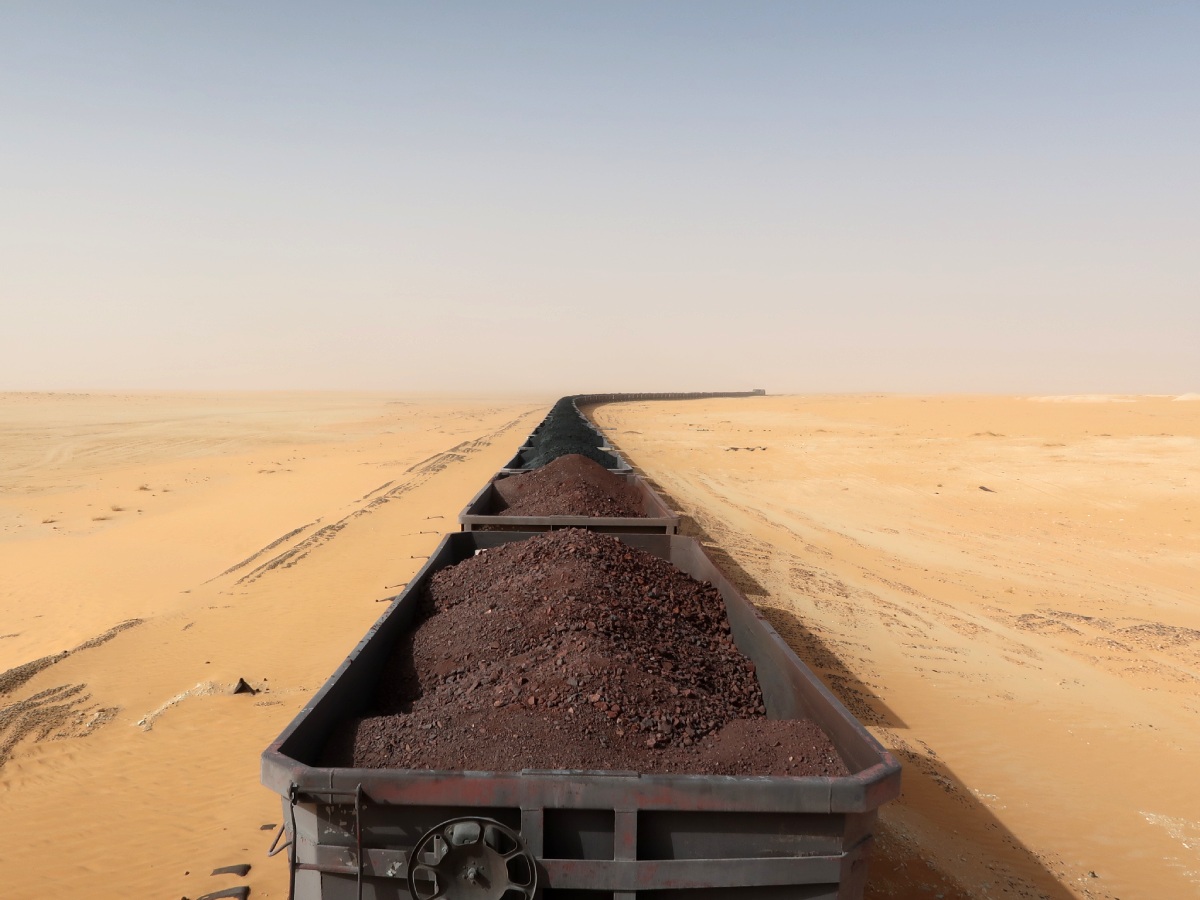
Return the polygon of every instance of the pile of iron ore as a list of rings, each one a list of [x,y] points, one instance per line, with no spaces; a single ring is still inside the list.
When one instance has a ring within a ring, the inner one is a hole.
[[[341,723],[326,746],[324,765],[452,770],[591,769],[742,775],[844,775],[848,773],[825,733],[808,720],[768,720],[753,664],[733,646],[723,600],[713,586],[696,581],[668,562],[628,546],[612,537],[569,528],[496,547],[434,574],[421,601],[418,624],[395,649],[377,687],[373,713]]]
[[[556,402],[543,421],[536,435],[531,436],[531,448],[522,451],[522,468],[528,470],[537,469],[564,455],[573,454],[585,456],[606,468],[614,468],[619,464],[616,457],[599,449],[604,443],[604,437],[581,416],[572,397],[565,397]]]
[[[539,516],[645,517],[642,495],[635,485],[590,459],[577,453],[559,457],[537,470],[500,479],[495,482],[495,489],[503,505],[493,513],[508,516]]]

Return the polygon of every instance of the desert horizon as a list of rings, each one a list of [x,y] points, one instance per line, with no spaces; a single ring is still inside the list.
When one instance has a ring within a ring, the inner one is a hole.
[[[497,823],[454,832],[494,850],[524,842],[525,900],[830,897],[858,900],[1170,900],[1200,894],[1200,268],[1200,179],[1200,4],[1056,3],[416,3],[49,3],[0,2],[0,448],[0,900],[62,896],[256,900],[288,896],[288,860],[266,850],[291,813],[272,790],[377,765],[365,855],[320,841],[343,826],[309,790],[293,845],[315,867],[300,874],[305,899],[344,877],[439,879],[407,832],[432,835],[451,799],[465,816],[495,783]],[[575,516],[626,541],[572,533],[500,550],[531,517]],[[590,392],[711,392],[705,398],[594,403],[589,426],[562,398]],[[463,582],[438,621],[434,567],[485,548],[479,565],[444,573]],[[461,772],[536,760],[559,775],[480,782]],[[554,806],[568,769],[646,775],[578,781],[575,807]],[[368,633],[367,663],[314,699]],[[260,757],[313,700],[291,752]],[[451,776],[394,774],[429,761],[458,765]],[[490,521],[458,521],[476,494]],[[429,560],[445,534],[481,526]],[[384,646],[416,620],[411,645]],[[651,784],[657,806],[629,805]],[[392,881],[379,894],[421,893]],[[417,643],[440,639],[417,666]]]
[[[760,398],[600,405],[590,415],[627,459],[653,481],[805,662],[904,765],[902,798],[883,808],[868,897],[1040,896],[1102,898],[1186,895],[1196,889],[1197,785],[1185,772],[1196,751],[1200,638],[1196,553],[1200,529],[1200,406],[1195,397],[772,395]],[[0,393],[0,803],[0,840],[20,865],[2,865],[7,897],[42,897],[47,887],[88,896],[197,896],[228,886],[211,869],[249,862],[253,897],[286,896],[286,865],[266,854],[280,799],[258,784],[258,756],[329,676],[445,532],[457,530],[456,515],[534,427],[553,400],[397,394],[151,392],[78,396]],[[258,693],[230,694],[240,678]]]

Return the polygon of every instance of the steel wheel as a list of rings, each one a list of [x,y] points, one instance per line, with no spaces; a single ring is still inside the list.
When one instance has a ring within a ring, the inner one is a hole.
[[[516,833],[501,823],[488,818],[466,817],[445,821],[421,837],[410,856],[408,870],[409,891],[416,900],[533,900],[536,892],[536,863]]]

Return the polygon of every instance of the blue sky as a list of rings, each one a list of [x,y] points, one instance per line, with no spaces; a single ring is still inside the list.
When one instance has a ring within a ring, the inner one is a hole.
[[[1200,391],[1200,53],[1200,6],[1190,3],[115,3],[8,2],[0,11],[0,389],[199,388],[595,390],[761,386],[780,391]]]

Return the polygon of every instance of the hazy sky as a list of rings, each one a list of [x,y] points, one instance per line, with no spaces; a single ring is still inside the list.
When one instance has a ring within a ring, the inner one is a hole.
[[[478,2],[4,2],[0,6],[0,389],[137,388],[531,389],[541,391],[765,388],[774,391],[1200,392],[1200,3],[1192,2]]]

